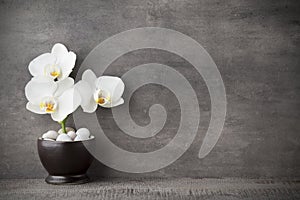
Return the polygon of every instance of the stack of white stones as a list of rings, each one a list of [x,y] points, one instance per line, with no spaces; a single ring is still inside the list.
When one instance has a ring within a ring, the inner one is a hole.
[[[61,129],[57,132],[53,130],[50,130],[42,135],[42,137],[44,140],[55,141],[71,141],[69,142],[76,141],[82,141],[87,140],[93,138],[93,136],[91,136],[90,131],[86,128],[81,128],[76,131],[72,128],[70,127],[66,127],[66,129],[67,133],[63,133],[62,129]]]

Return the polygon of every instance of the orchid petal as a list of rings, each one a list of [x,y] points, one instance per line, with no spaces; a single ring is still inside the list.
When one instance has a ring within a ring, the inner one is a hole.
[[[26,109],[34,113],[39,114],[46,114],[46,112],[42,111],[38,105],[35,105],[29,102],[26,104]]]
[[[81,105],[86,105],[89,101],[89,100],[92,96],[92,92],[91,87],[86,81],[80,80],[82,81],[77,82],[75,85],[76,90],[79,92],[82,98]]]
[[[88,69],[89,70],[84,71],[82,75],[82,80],[86,81],[87,82],[88,82],[91,87],[92,90],[96,89],[95,88],[95,82],[97,78],[95,74],[92,70]]]
[[[28,67],[29,71],[32,76],[44,76],[45,71],[45,67],[48,66],[53,65],[56,61],[56,57],[53,55],[49,53],[45,53],[37,57],[31,61]]]
[[[81,107],[82,107],[84,112],[90,113],[94,112],[97,108],[97,103],[94,101],[93,96],[93,92],[91,87],[87,81],[82,80],[75,84],[75,86],[76,90],[80,93],[81,97]]]
[[[74,88],[71,88],[66,91],[59,97],[58,98],[58,107],[57,111],[51,114],[52,119],[59,122],[63,120],[70,114],[74,112],[78,107],[80,105],[81,99],[79,92]]]
[[[62,44],[61,43],[57,43],[52,47],[51,54],[53,55],[59,60],[63,60],[66,55],[67,57],[68,52],[67,48]]]
[[[57,89],[54,95],[56,97],[60,97],[58,96],[62,95],[63,92],[71,88],[72,86],[73,88],[74,83],[74,79],[69,77],[68,77],[60,81],[55,82],[59,85],[58,86]]]
[[[111,104],[102,104],[104,105],[99,104],[100,106],[106,108],[110,108],[118,106],[124,103],[124,99],[122,98],[121,97],[118,101],[110,103]]]
[[[73,52],[69,52],[63,57],[65,58],[60,59],[57,64],[60,66],[61,70],[61,74],[58,78],[58,80],[64,79],[65,78],[69,76],[73,69],[75,65],[76,59],[76,54]]]
[[[111,76],[100,76],[96,81],[96,89],[100,89],[103,90],[108,91],[111,97],[111,101],[114,102],[118,101],[121,97],[124,91],[124,84],[122,80],[120,78]]]
[[[82,108],[84,112],[88,113],[92,113],[95,112],[98,106],[98,105],[94,100],[93,98],[90,98],[89,102],[87,104],[83,105],[81,105]]]
[[[39,77],[34,77],[29,81],[25,87],[25,95],[28,101],[33,104],[35,105],[39,105],[39,104],[44,97],[49,96],[53,96],[53,94],[57,88],[57,85],[52,79],[48,77],[38,76]]]
[[[115,107],[123,104],[124,102],[124,100],[125,99],[121,98],[117,101],[112,103],[112,107]]]

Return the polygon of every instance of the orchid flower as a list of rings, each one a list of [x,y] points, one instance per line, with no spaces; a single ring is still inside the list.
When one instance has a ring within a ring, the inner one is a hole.
[[[75,90],[74,85],[74,80],[71,78],[65,78],[64,80],[55,82],[52,78],[43,76],[38,76],[32,78],[25,87],[25,95],[28,101],[26,108],[30,111],[39,114],[51,114],[52,120],[59,122],[64,122],[68,115],[75,111],[80,104],[81,100],[80,94]]]
[[[122,95],[124,91],[124,83],[120,78],[111,76],[102,76],[98,78],[96,76],[91,70],[86,70],[82,76],[82,80],[77,83],[75,87],[81,95],[82,100],[81,102],[81,106],[84,112],[92,113],[96,110],[98,105],[102,107],[109,108],[117,106],[123,104],[124,102]]]
[[[51,53],[46,53],[42,54],[31,61],[28,67],[30,72],[32,76],[36,77],[37,76],[44,76],[49,77],[55,80],[62,80],[68,77],[74,67],[76,59],[76,54],[73,52],[69,52],[65,46],[62,44],[58,43],[53,46]]]

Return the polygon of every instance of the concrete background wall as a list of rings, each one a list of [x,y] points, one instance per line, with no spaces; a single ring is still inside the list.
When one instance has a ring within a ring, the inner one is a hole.
[[[72,74],[74,78],[82,61],[95,46],[107,38],[120,32],[137,27],[154,26],[169,28],[179,31],[193,38],[205,47],[216,63],[222,76],[226,88],[228,104],[226,121],[221,138],[211,153],[205,158],[201,160],[196,157],[210,118],[210,101],[207,89],[203,81],[190,64],[178,56],[163,51],[153,50],[141,50],[124,55],[113,63],[106,73],[120,76],[133,66],[150,62],[157,62],[171,66],[182,73],[196,90],[200,102],[201,120],[197,137],[191,147],[181,158],[171,165],[158,171],[140,175],[123,173],[108,168],[95,161],[89,172],[91,176],[127,177],[131,176],[152,177],[247,177],[251,178],[264,177],[300,177],[300,65],[300,1],[244,0],[230,0],[226,1],[212,0],[150,0],[146,1],[134,0],[117,1],[113,0],[93,1],[84,1],[70,0],[68,1],[0,1],[0,8],[0,86],[1,90],[0,109],[1,113],[0,156],[0,178],[32,178],[43,177],[47,174],[41,165],[37,154],[36,141],[37,137],[48,129],[59,129],[58,125],[53,122],[49,116],[42,116],[31,113],[25,109],[26,100],[24,94],[24,85],[31,79],[27,66],[30,61],[39,54],[49,51],[55,42],[61,42],[78,55],[76,67]],[[122,148],[135,151],[149,151],[163,146],[174,136],[180,114],[178,103],[170,91],[157,85],[149,85],[138,89],[130,102],[132,118],[140,125],[150,123],[146,113],[150,105],[158,102],[164,105],[168,111],[172,112],[162,132],[155,137],[148,140],[135,140],[125,135],[117,128],[109,110],[98,109],[98,116],[109,138]]]

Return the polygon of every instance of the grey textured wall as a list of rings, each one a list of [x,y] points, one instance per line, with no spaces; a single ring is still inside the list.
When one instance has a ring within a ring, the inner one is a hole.
[[[223,78],[227,93],[228,109],[225,126],[221,137],[215,148],[206,158],[199,160],[197,156],[210,116],[210,101],[205,83],[195,72],[192,66],[180,57],[166,52],[154,50],[143,50],[130,53],[120,58],[112,64],[106,73],[120,76],[133,66],[150,62],[162,63],[173,67],[184,75],[198,92],[201,114],[201,122],[197,137],[188,151],[178,160],[168,167],[156,172],[138,175],[121,173],[103,166],[99,162],[95,162],[89,172],[92,176],[106,176],[123,177],[134,176],[169,177],[266,177],[300,177],[300,65],[300,1],[244,0],[230,0],[226,1],[216,0],[169,0],[81,1],[77,0],[63,1],[20,1],[0,1],[0,84],[1,92],[0,109],[1,113],[0,156],[0,178],[27,178],[44,177],[46,173],[39,161],[36,145],[36,138],[48,129],[57,129],[58,125],[51,121],[50,116],[42,116],[31,113],[25,109],[26,100],[24,94],[24,86],[30,79],[27,67],[31,59],[44,52],[49,51],[54,43],[61,42],[77,53],[78,57],[74,77],[79,66],[90,50],[105,39],[117,33],[137,27],[154,26],[169,28],[179,31],[193,38],[205,47],[216,63]],[[109,110],[99,109],[97,114],[109,137],[113,142],[126,149],[144,151],[152,150],[165,145],[174,134],[180,115],[177,102],[170,91],[156,85],[148,85],[137,90],[130,103],[132,117],[139,125],[148,124],[147,108],[154,103],[162,103],[172,114],[169,118],[162,132],[154,138],[147,140],[134,140],[123,134],[116,127]]]

